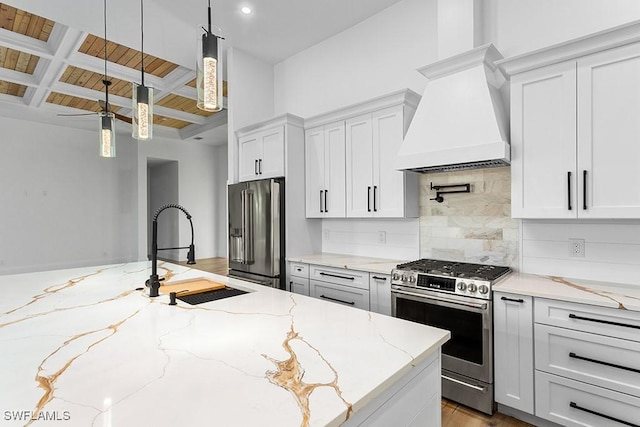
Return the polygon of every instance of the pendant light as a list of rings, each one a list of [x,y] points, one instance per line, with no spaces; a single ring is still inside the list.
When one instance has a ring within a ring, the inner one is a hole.
[[[143,0],[140,0],[141,20],[141,84],[137,85],[134,81],[132,87],[133,91],[132,96],[132,137],[141,140],[148,140],[152,138],[153,116],[153,88],[145,86],[144,81],[144,17]]]
[[[218,39],[222,38],[212,33],[211,28],[211,0],[208,0],[208,29],[203,29],[205,32],[199,42],[196,68],[197,70],[197,86],[198,96],[197,107],[202,110],[214,112],[221,110],[223,106],[222,99],[222,62],[218,47]]]
[[[100,157],[112,158],[116,156],[115,137],[115,115],[109,110],[110,106],[108,100],[108,90],[111,83],[108,79],[107,72],[107,9],[106,0],[104,0],[104,36],[105,49],[104,56],[105,70],[103,82],[105,86],[105,109],[98,114],[99,118],[99,150]]]

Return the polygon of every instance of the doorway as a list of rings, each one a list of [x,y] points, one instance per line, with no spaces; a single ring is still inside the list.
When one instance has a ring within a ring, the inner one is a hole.
[[[152,225],[153,217],[159,208],[169,203],[178,204],[179,198],[178,161],[154,158],[147,158],[147,225],[148,255],[152,253]],[[175,209],[166,209],[158,218],[158,248],[170,248],[179,246],[179,211]],[[165,259],[171,261],[177,261],[181,258],[179,250],[168,250],[158,252],[158,259]]]

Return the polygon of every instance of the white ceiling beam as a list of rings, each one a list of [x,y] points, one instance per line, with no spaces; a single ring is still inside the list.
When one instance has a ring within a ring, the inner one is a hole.
[[[0,28],[0,46],[3,46],[43,58],[51,59],[55,52],[49,45],[47,42],[32,38],[6,29]]]
[[[15,71],[0,67],[0,80],[4,80],[9,82],[31,87],[36,87],[39,85],[39,81],[32,75]]]
[[[204,124],[200,125],[191,125],[179,130],[179,134],[182,140],[188,139],[198,135],[202,133],[216,128],[227,124],[228,114],[226,108],[225,110],[222,110],[209,118]]]

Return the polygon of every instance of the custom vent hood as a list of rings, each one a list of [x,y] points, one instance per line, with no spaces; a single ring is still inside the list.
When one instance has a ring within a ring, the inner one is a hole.
[[[429,79],[421,100],[396,158],[396,169],[420,172],[431,172],[480,168],[508,165],[510,161],[508,103],[500,90],[507,79],[493,63],[503,57],[492,44],[487,44],[439,61],[417,70]]]

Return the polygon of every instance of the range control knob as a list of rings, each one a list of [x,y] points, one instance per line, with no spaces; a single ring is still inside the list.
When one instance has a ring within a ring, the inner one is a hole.
[[[465,291],[467,288],[467,284],[464,282],[460,282],[459,284],[458,282],[457,288],[462,291]]]
[[[397,273],[393,273],[392,279],[395,281],[399,280],[400,279],[400,275]]]
[[[409,281],[410,283],[414,283],[416,281],[416,277],[415,275],[411,275],[410,277],[409,275]]]
[[[406,274],[402,274],[402,281],[405,282],[407,281],[407,276]]]
[[[477,285],[476,287],[475,283],[470,283],[468,286],[468,290],[473,293],[475,293],[477,290]]]
[[[480,285],[479,288],[479,292],[482,294],[487,294],[489,290],[488,286],[484,285]]]

